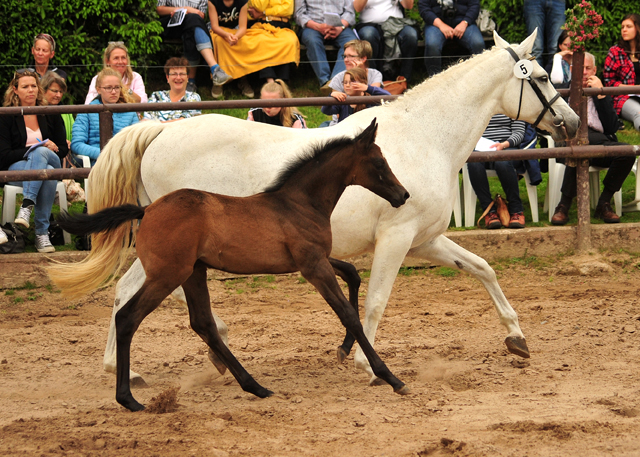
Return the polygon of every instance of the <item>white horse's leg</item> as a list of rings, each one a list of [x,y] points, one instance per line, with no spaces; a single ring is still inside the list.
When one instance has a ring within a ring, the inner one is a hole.
[[[366,336],[370,343],[374,345],[376,331],[389,299],[390,294],[398,272],[411,245],[412,236],[399,236],[399,230],[393,230],[393,233],[377,236],[376,244],[365,304],[365,312],[363,328]],[[371,375],[370,386],[385,382],[376,377],[371,369],[364,353],[358,345],[354,358],[355,368],[365,371]]]
[[[437,264],[465,271],[475,277],[483,284],[493,301],[501,323],[506,327],[508,334],[505,343],[509,351],[524,358],[530,357],[524,336],[519,326],[517,315],[502,291],[497,281],[495,273],[485,260],[461,247],[443,235],[441,235],[434,239],[410,250],[408,255],[412,257],[424,258]]]
[[[116,340],[115,317],[119,309],[126,304],[129,300],[142,286],[146,278],[146,275],[139,259],[136,259],[131,267],[117,283],[114,304],[103,362],[104,370],[111,373],[116,373]],[[228,326],[213,311],[213,316],[215,320],[219,333],[224,343],[228,346]],[[172,293],[172,296],[186,307],[186,298],[181,286]],[[130,379],[133,384],[144,384],[143,377],[130,369]],[[227,368],[215,358],[213,358],[209,355],[211,361],[222,374]]]

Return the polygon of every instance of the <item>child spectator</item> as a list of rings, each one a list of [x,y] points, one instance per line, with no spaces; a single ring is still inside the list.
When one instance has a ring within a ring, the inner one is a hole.
[[[307,128],[304,116],[294,107],[266,107],[264,108],[252,108],[248,113],[247,120],[285,127],[298,128]],[[273,82],[266,83],[261,90],[261,99],[272,99],[293,98],[289,89],[284,81],[278,79]]]
[[[188,62],[186,58],[173,57],[167,60],[164,69],[170,90],[160,91],[153,92],[148,103],[177,102],[197,102],[201,101],[199,94],[187,90],[188,80]],[[154,119],[163,122],[170,122],[195,116],[202,114],[200,110],[168,110],[166,111],[149,111],[144,113],[143,120],[150,120]]]
[[[132,102],[137,103],[141,102],[146,104],[147,100],[144,84],[141,75],[131,70],[128,51],[123,42],[110,42],[104,52],[103,57],[104,68],[112,68],[118,71],[121,77],[121,83],[123,91],[130,97]],[[96,84],[97,76],[92,79],[86,99],[84,104],[89,104],[98,96],[99,92],[96,88]]]
[[[332,93],[332,96],[338,100],[345,101],[347,96],[382,95],[391,95],[386,90],[373,86],[367,84],[367,74],[364,69],[356,67],[345,72],[343,83],[346,94]],[[350,115],[369,107],[374,106],[374,104],[360,104],[356,105],[334,105],[322,106],[321,110],[324,114],[329,115],[337,114],[338,118],[338,122],[342,122]]]
[[[54,39],[50,34],[40,33],[34,38],[31,53],[33,56],[32,66],[41,78],[49,71],[54,72],[64,79],[67,77],[66,72],[57,68],[51,61],[54,57],[56,48],[56,43]]]

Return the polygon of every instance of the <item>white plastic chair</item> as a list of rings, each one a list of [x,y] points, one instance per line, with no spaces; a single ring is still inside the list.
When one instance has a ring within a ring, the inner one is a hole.
[[[22,187],[5,184],[4,191],[2,217],[2,224],[6,224],[8,222],[14,222],[16,215],[15,209],[16,207],[16,200],[17,194],[23,194],[23,189]],[[66,194],[66,190],[63,182],[59,181],[57,185],[56,190],[59,200],[60,209],[66,211],[68,208]],[[65,244],[71,243],[71,237],[69,233],[63,231],[63,235]]]
[[[465,226],[470,227],[476,225],[475,214],[477,196],[471,185],[469,178],[469,174],[467,164],[463,168],[463,183]],[[537,187],[530,184],[530,180],[528,172],[525,172],[524,178],[531,209],[532,218],[533,222],[539,222],[538,206]],[[495,170],[486,170],[488,177],[497,177]]]
[[[636,181],[635,196],[634,200],[630,202],[622,207],[622,212],[633,212],[640,211],[640,180],[638,177],[638,160],[637,157],[633,166],[632,171],[636,176]]]

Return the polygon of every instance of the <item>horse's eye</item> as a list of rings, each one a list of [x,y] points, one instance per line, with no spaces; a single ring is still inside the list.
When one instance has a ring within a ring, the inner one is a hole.
[[[548,81],[548,76],[546,75],[539,77],[540,82],[544,83],[545,85]]]
[[[376,169],[380,169],[384,168],[385,161],[383,160],[385,159],[374,159],[372,162],[374,166]]]

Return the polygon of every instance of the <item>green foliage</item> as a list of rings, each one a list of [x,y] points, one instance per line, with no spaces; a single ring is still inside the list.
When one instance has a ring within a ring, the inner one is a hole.
[[[32,61],[31,50],[33,39],[38,33],[50,33],[56,41],[56,53],[53,62],[67,71],[70,98],[82,103],[87,92],[91,78],[102,68],[102,54],[109,41],[124,41],[129,51],[132,65],[145,76],[145,66],[155,63],[152,58],[160,48],[162,27],[156,19],[156,0],[92,0],[88,2],[77,0],[58,1],[48,0],[8,0],[0,4],[0,47],[3,51],[3,64],[0,68],[0,79],[3,83],[3,88],[12,77],[14,70],[25,66]]]

